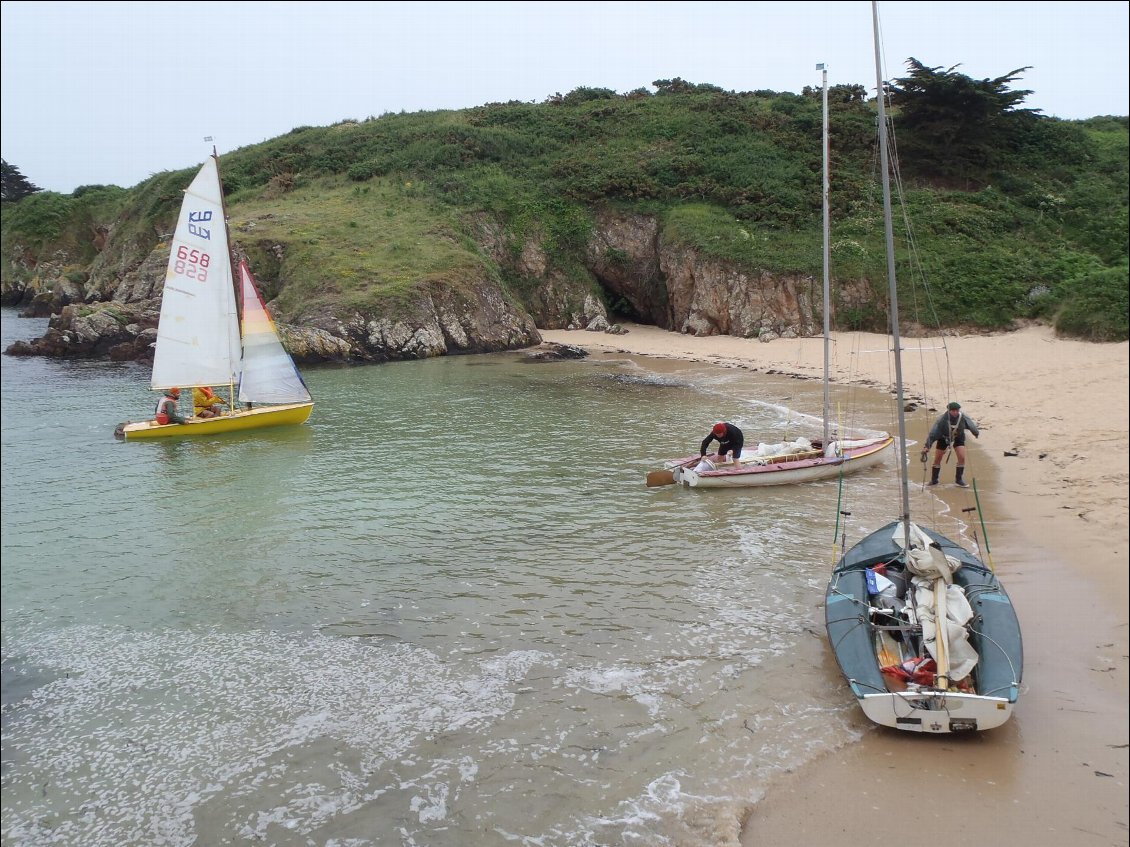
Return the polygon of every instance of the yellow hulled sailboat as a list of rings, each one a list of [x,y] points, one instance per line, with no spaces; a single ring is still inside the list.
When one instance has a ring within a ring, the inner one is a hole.
[[[279,335],[247,265],[242,260],[238,266],[238,287],[242,310],[238,309],[217,155],[212,154],[187,189],[173,239],[165,281],[151,380],[153,390],[229,385],[232,410],[211,418],[188,418],[185,423],[160,424],[156,419],[122,424],[115,433],[126,440],[195,436],[305,423],[311,413],[314,401]]]

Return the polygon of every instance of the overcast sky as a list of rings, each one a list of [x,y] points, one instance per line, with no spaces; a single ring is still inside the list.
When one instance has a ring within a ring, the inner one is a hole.
[[[221,153],[284,134],[297,126],[320,126],[392,112],[463,108],[513,100],[537,102],[580,86],[609,88],[622,93],[675,77],[738,91],[767,90],[796,92],[821,83],[815,64],[827,63],[830,84],[875,85],[870,1],[827,2],[252,2],[32,2],[5,0],[2,4],[1,155],[40,188],[68,193],[83,184],[115,184],[130,188],[155,173],[195,166],[211,152],[210,135]],[[907,57],[984,80],[1032,65],[1012,87],[1035,91],[1025,105],[1064,119],[1128,113],[1128,2],[899,2],[880,2],[885,78],[905,76]]]

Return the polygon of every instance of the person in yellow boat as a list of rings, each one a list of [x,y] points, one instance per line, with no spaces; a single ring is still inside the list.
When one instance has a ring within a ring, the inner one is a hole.
[[[165,425],[171,423],[181,424],[185,423],[185,418],[179,414],[177,402],[180,396],[180,388],[172,387],[165,390],[164,395],[158,400],[155,410],[156,422],[160,425]]]
[[[216,417],[222,414],[223,400],[215,395],[212,388],[206,386],[193,388],[193,397],[194,415],[198,418],[209,418]]]

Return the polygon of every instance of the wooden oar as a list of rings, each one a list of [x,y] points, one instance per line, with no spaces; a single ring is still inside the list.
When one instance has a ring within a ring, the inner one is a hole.
[[[654,487],[674,484],[673,468],[649,472],[646,477],[646,483],[647,487]],[[690,460],[682,463],[677,467],[688,467],[700,461],[701,457],[695,457]]]

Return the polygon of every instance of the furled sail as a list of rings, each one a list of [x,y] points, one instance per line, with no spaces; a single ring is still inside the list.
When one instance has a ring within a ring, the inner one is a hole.
[[[152,389],[231,384],[238,380],[240,355],[239,329],[219,174],[215,158],[210,156],[186,191],[173,239],[163,292],[160,319],[151,379]]]
[[[243,364],[238,395],[239,402],[262,404],[281,404],[309,402],[312,398],[291,357],[282,345],[273,321],[259,293],[252,276],[245,263],[240,261],[239,272],[243,307],[242,324],[243,346]]]

